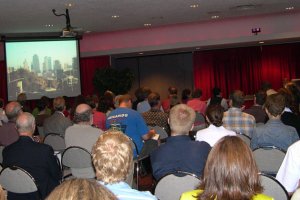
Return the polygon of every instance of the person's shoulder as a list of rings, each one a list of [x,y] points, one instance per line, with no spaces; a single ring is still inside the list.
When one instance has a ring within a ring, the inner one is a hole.
[[[274,200],[274,198],[266,195],[264,194],[258,194],[254,196],[252,200]]]
[[[202,193],[204,191],[198,190],[193,190],[191,191],[185,192],[181,195],[180,200],[196,200],[198,195]]]

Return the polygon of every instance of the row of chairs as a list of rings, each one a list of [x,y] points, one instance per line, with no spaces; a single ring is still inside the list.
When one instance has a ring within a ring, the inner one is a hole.
[[[157,184],[155,190],[155,195],[158,199],[163,200],[170,200],[179,199],[182,193],[188,191],[193,190],[197,188],[199,184],[199,179],[196,175],[185,172],[179,171],[175,174],[169,174],[160,179]],[[264,188],[264,194],[272,197],[276,200],[288,200],[289,198],[288,194],[284,187],[273,177],[267,174],[261,173],[260,176],[261,181]]]

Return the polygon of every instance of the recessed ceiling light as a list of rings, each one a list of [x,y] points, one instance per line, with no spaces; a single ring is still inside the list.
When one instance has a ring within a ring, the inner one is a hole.
[[[189,6],[192,8],[196,8],[200,6],[197,4],[193,4]]]
[[[149,27],[153,24],[147,23],[145,23],[144,25],[145,27]]]
[[[141,52],[140,51],[139,55],[143,55],[145,53]]]
[[[220,17],[217,15],[215,15],[210,18],[215,19],[216,19]]]
[[[293,10],[294,8],[292,5],[291,7],[287,7],[284,9],[289,10]]]
[[[264,44],[265,42],[264,41],[260,41],[259,44]]]
[[[71,7],[75,5],[71,3],[70,3],[66,3],[65,6],[67,7]]]
[[[112,18],[116,18],[114,19],[121,17],[118,15],[112,15]]]
[[[46,24],[43,26],[48,27],[53,27],[55,25],[51,24]]]

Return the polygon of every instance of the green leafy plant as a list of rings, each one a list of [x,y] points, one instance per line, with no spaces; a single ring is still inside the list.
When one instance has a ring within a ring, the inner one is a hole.
[[[129,69],[119,70],[109,67],[105,67],[107,68],[96,69],[94,76],[93,81],[94,86],[100,94],[104,94],[105,90],[109,90],[113,92],[118,95],[119,94],[124,94],[128,92],[131,89],[134,78],[134,74]]]

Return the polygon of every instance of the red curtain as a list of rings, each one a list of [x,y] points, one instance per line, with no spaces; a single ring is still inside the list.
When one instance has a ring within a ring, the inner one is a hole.
[[[7,99],[7,87],[6,76],[6,72],[5,61],[0,61],[0,98],[3,98],[5,102]]]
[[[100,56],[96,57],[92,57],[82,58],[80,59],[81,73],[81,79],[82,95],[91,95],[95,93],[95,90],[93,84],[93,77],[96,69],[110,66],[110,57],[108,56]]]
[[[300,48],[300,44],[286,44],[284,45],[279,45],[259,47],[250,47],[230,49],[216,50],[197,52],[194,53],[194,79],[195,87],[203,89],[203,99],[206,99],[210,97],[212,88],[216,86],[221,88],[224,97],[228,97],[230,92],[235,89],[239,89],[245,92],[245,94],[253,94],[260,88],[263,81],[267,81],[271,83],[274,89],[282,88],[282,80],[288,80],[299,77],[300,73],[300,60],[299,56]]]

